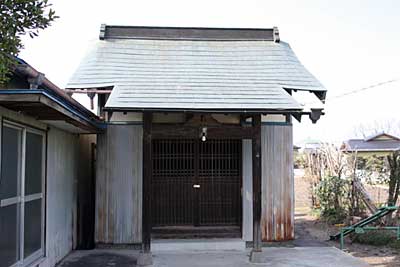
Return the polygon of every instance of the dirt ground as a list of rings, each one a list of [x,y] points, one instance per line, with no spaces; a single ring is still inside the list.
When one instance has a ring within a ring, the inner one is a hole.
[[[295,227],[296,239],[311,243],[318,242],[325,245],[339,247],[339,242],[333,241],[328,241],[330,235],[334,234],[338,231],[337,227],[329,225],[320,221],[317,217],[313,216],[310,207],[310,198],[309,185],[302,176],[296,175],[295,178],[295,198],[296,202],[295,221]],[[396,267],[400,267],[400,250],[393,249],[388,247],[378,247],[352,243],[347,238],[345,245],[345,251],[350,254],[366,262],[372,266]],[[381,196],[380,191],[379,194]]]

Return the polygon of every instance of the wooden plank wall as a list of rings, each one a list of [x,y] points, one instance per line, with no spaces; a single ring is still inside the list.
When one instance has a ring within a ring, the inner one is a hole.
[[[291,125],[269,125],[267,124],[262,126],[262,220],[261,224],[262,232],[262,241],[279,241],[290,240],[294,238],[294,188],[293,165],[293,133]]]
[[[142,219],[141,221],[142,209],[142,136],[143,132],[142,125],[108,125],[106,133],[98,135],[97,144],[96,210],[95,243],[121,244],[127,244],[140,243],[141,239]]]
[[[71,134],[56,128],[51,127],[48,132],[47,141],[47,191],[46,238],[47,256],[46,263],[40,266],[53,266],[62,259],[75,247],[76,237],[76,183],[78,171],[78,136],[75,134]]]

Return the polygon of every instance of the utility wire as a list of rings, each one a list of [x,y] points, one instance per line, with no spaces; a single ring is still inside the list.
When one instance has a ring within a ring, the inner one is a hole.
[[[378,83],[374,84],[373,84],[369,86],[354,90],[341,94],[330,97],[327,97],[327,100],[326,98],[325,103],[327,102],[335,99],[344,97],[355,94],[371,89],[375,88],[388,84],[400,81],[400,79],[396,78],[397,79],[393,79]],[[311,102],[304,103],[304,105],[315,103],[318,101],[313,101]]]

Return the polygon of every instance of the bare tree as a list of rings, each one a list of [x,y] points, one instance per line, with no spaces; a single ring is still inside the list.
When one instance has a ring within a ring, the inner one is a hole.
[[[340,178],[345,165],[345,159],[343,153],[338,148],[331,144],[322,144],[321,142],[320,146],[313,151],[306,154],[306,163],[307,169],[311,190],[311,200],[314,207],[318,205],[315,194],[315,190],[318,185],[323,177],[330,176],[336,176]]]
[[[335,146],[330,144],[320,144],[320,147],[311,153],[307,154],[307,161],[306,165],[308,169],[308,176],[310,180],[312,203],[314,207],[320,204],[315,193],[315,191],[323,179],[329,177],[337,177],[337,179],[343,181],[337,183],[338,187],[342,184],[347,184],[343,190],[347,197],[346,206],[342,202],[343,196],[333,193],[332,204],[337,210],[342,209],[348,210],[350,216],[359,216],[364,214],[365,206],[373,213],[376,211],[376,207],[373,203],[367,192],[363,186],[357,174],[357,153],[345,153]]]
[[[356,137],[365,138],[372,135],[381,133],[383,132],[397,136],[400,136],[400,120],[396,120],[394,119],[392,120],[376,120],[370,123],[365,124],[365,123],[359,125],[354,128],[354,133]]]
[[[389,181],[389,188],[387,204],[390,206],[392,206],[396,205],[398,200],[400,188],[400,151],[397,151],[393,153],[394,154],[388,156],[388,162],[390,170]],[[392,219],[389,215],[388,222],[388,224],[392,224]],[[399,212],[397,212],[397,217],[399,216]]]

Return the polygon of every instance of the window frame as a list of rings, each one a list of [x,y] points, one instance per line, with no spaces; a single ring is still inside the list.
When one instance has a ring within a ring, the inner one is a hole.
[[[1,121],[0,138],[1,143],[3,140],[3,127],[13,128],[21,131],[21,135],[19,143],[18,168],[17,197],[0,200],[0,207],[5,207],[11,205],[17,204],[18,212],[17,220],[18,236],[17,240],[19,249],[17,250],[18,260],[15,264],[9,267],[25,267],[39,260],[45,256],[45,241],[46,235],[45,231],[46,207],[46,190],[45,186],[46,176],[46,163],[47,157],[46,150],[47,144],[46,131],[37,129],[27,125],[3,118]],[[41,192],[28,195],[25,195],[26,161],[26,139],[27,133],[32,133],[41,136],[42,140]],[[35,200],[41,200],[41,248],[24,258],[25,213],[25,204]],[[0,164],[3,164],[3,160],[0,153]]]

